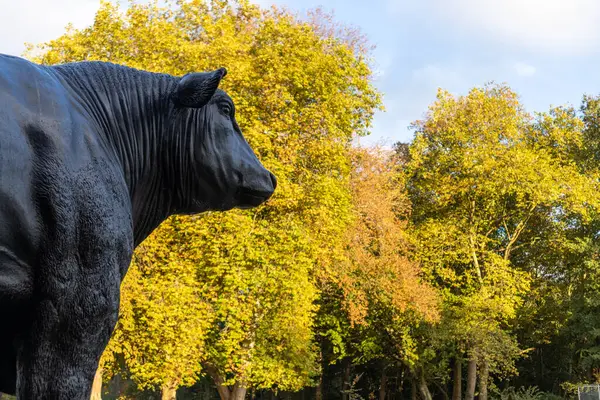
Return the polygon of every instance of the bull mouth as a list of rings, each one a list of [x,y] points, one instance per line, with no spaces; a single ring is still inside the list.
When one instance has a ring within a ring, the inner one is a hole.
[[[265,202],[272,196],[273,192],[271,191],[264,191],[249,189],[240,189],[236,197],[238,201],[238,208],[245,209],[257,207]]]

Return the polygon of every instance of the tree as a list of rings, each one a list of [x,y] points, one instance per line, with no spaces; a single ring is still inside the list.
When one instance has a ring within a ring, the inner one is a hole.
[[[353,209],[353,221],[345,235],[346,251],[334,274],[321,281],[322,292],[317,326],[320,337],[326,342],[322,344],[322,353],[326,355],[326,364],[342,363],[344,376],[343,391],[349,391],[352,366],[375,364],[380,371],[379,394],[385,397],[386,369],[408,363],[412,355],[410,342],[409,327],[422,321],[436,321],[438,317],[438,302],[437,293],[421,279],[419,266],[409,260],[408,254],[411,250],[406,235],[407,219],[410,214],[410,204],[407,197],[397,161],[393,153],[379,149],[358,148],[353,151],[350,181]]]
[[[198,218],[178,217],[165,222],[152,237],[148,238],[137,252],[130,279],[124,285],[122,317],[111,344],[105,366],[125,364],[121,371],[129,374],[139,387],[160,386],[170,394],[176,386],[187,384],[201,369],[213,378],[223,398],[240,398],[248,388],[300,389],[316,374],[312,342],[311,317],[315,312],[316,281],[327,277],[344,256],[344,233],[351,222],[350,164],[349,155],[353,136],[367,134],[373,113],[381,106],[380,96],[372,85],[367,50],[352,34],[341,35],[319,12],[308,23],[282,9],[263,10],[244,0],[181,0],[165,6],[131,4],[125,12],[109,2],[103,3],[92,26],[81,30],[68,29],[66,34],[36,49],[38,61],[50,64],[70,61],[103,60],[175,75],[225,66],[229,72],[222,86],[233,98],[239,111],[236,117],[243,132],[263,163],[278,176],[278,191],[269,204],[256,210],[206,215]]]
[[[418,249],[417,258],[423,265],[429,280],[444,293],[444,318],[448,341],[456,343],[459,355],[466,351],[469,362],[466,397],[473,398],[476,364],[486,373],[514,372],[514,359],[518,354],[514,337],[510,335],[517,313],[530,289],[533,272],[516,267],[514,261],[534,246],[537,237],[532,232],[531,221],[549,216],[548,210],[575,213],[586,216],[597,206],[597,181],[583,173],[574,162],[568,149],[581,138],[580,121],[568,110],[558,108],[534,118],[523,110],[515,93],[505,86],[488,85],[471,90],[465,97],[455,97],[441,89],[425,119],[414,124],[415,139],[410,148],[410,161],[408,171],[408,186],[413,205],[414,238]],[[495,349],[480,338],[506,337],[505,346]]]
[[[596,382],[598,367],[597,333],[598,277],[598,257],[599,251],[596,241],[599,224],[597,210],[587,215],[561,210],[548,209],[548,216],[534,220],[538,245],[514,261],[533,272],[535,291],[525,304],[521,313],[518,334],[525,346],[533,349],[530,358],[520,366],[521,380],[548,390],[560,391],[562,386],[582,382]],[[598,98],[585,95],[578,114],[572,107],[559,108],[539,120],[546,126],[553,126],[548,121],[563,121],[560,125],[573,127],[570,134],[556,135],[551,146],[573,161],[580,171],[591,179],[598,179]]]
[[[196,259],[198,268],[198,281],[215,293],[208,300],[217,317],[206,337],[207,350],[202,359],[203,368],[216,382],[222,398],[237,398],[244,395],[246,388],[276,388],[280,390],[298,390],[309,384],[311,377],[317,374],[312,332],[315,299],[317,294],[310,273],[313,261],[303,228],[293,226],[293,221],[286,219],[265,221],[248,219],[243,214],[234,220],[223,215],[213,214],[200,223],[186,252],[188,257]]]
[[[204,352],[204,339],[215,317],[207,298],[211,292],[197,283],[197,266],[184,255],[185,249],[182,245],[187,239],[188,226],[175,219],[168,221],[157,230],[136,250],[131,267],[122,285],[120,316],[116,330],[103,357],[103,363],[108,377],[119,372],[131,378],[139,389],[161,388],[164,395],[173,393],[178,386],[193,385],[201,371],[197,356]]]

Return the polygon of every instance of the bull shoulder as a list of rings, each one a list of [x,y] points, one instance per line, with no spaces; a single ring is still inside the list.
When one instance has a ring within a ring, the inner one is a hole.
[[[45,69],[22,59],[0,55],[0,246],[12,251],[24,264],[35,266],[43,259],[56,263],[92,263],[87,255],[102,246],[108,252],[129,253],[131,232],[131,213],[127,188],[118,165],[112,162],[98,139],[97,128],[91,123],[59,80]]]

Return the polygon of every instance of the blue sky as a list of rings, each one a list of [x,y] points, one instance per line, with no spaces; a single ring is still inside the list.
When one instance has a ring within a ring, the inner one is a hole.
[[[376,84],[384,96],[387,112],[376,114],[372,136],[360,141],[365,144],[391,144],[398,140],[409,141],[413,134],[407,129],[410,122],[421,117],[435,97],[436,89],[442,87],[456,94],[465,94],[472,86],[479,86],[489,81],[505,82],[520,94],[527,109],[531,111],[545,111],[552,105],[570,104],[578,106],[584,93],[600,95],[600,2],[593,0],[420,0],[254,0],[262,5],[279,4],[300,12],[319,6],[334,13],[338,21],[358,27],[377,48],[374,53],[377,73]],[[23,52],[23,42],[37,42],[49,40],[60,34],[69,21],[80,27],[90,24],[99,3],[95,0],[19,0],[0,0],[3,20],[0,26],[0,52],[18,55]]]

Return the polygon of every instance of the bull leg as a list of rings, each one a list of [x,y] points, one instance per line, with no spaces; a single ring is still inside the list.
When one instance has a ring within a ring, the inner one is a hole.
[[[120,274],[118,268],[82,268],[77,265],[70,265],[63,268],[61,277],[46,280],[46,284],[34,296],[33,323],[23,337],[17,356],[17,399],[62,400],[89,400],[93,381],[100,357],[110,338],[118,317]]]
[[[0,393],[15,394],[16,386],[16,355],[13,343],[13,339],[12,335],[0,334],[0,353]]]

